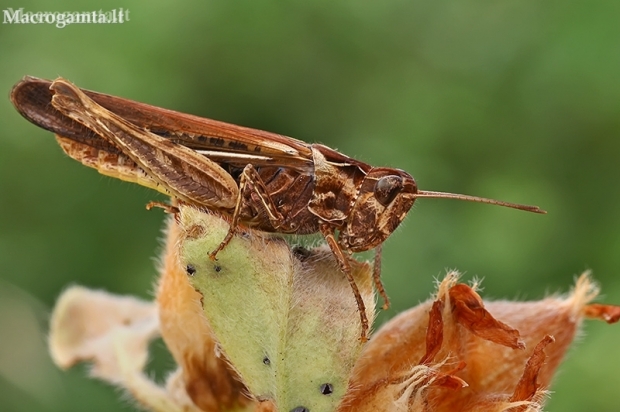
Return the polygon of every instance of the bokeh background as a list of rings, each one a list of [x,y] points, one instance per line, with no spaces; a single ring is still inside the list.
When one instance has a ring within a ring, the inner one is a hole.
[[[429,296],[435,279],[454,267],[465,273],[465,278],[484,277],[484,297],[534,299],[569,288],[576,274],[591,268],[604,289],[604,302],[620,303],[620,32],[618,0],[585,1],[481,0],[295,1],[150,1],[92,2],[2,1],[2,9],[23,7],[27,11],[85,11],[121,7],[130,10],[130,22],[114,25],[73,25],[61,29],[48,25],[0,25],[0,216],[0,410],[5,411],[132,411],[135,407],[112,387],[85,378],[84,366],[62,373],[52,365],[44,345],[48,316],[58,294],[72,283],[149,298],[153,295],[163,216],[160,210],[145,212],[144,204],[159,197],[148,190],[99,175],[64,156],[51,135],[20,118],[7,99],[11,86],[26,74],[47,78],[66,77],[80,86],[186,112],[289,135],[310,142],[321,142],[368,163],[403,168],[413,175],[422,189],[459,192],[539,205],[550,212],[545,216],[462,202],[424,199],[418,202],[402,226],[384,245],[383,278],[394,305],[380,317],[380,323]],[[620,327],[593,322],[585,325],[585,338],[572,350],[555,383],[547,411],[620,410]],[[157,342],[151,374],[162,376],[173,364]]]

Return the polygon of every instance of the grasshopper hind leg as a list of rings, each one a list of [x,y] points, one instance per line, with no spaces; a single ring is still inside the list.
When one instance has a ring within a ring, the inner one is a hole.
[[[239,177],[239,190],[229,230],[225,238],[215,250],[208,255],[212,260],[216,260],[216,256],[232,239],[236,233],[240,218],[242,207],[245,203],[251,204],[265,211],[272,226],[277,229],[284,218],[278,210],[269,193],[261,177],[252,164],[248,164],[244,168]],[[251,200],[253,194],[258,198],[257,202]]]

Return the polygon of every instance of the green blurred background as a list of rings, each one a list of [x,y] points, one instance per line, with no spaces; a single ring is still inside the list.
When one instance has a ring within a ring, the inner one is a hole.
[[[3,9],[24,7],[26,11],[84,11],[122,7],[130,10],[130,21],[121,25],[74,25],[61,29],[48,25],[0,25],[0,121],[0,410],[5,411],[131,411],[135,408],[114,389],[86,378],[84,366],[63,373],[53,367],[44,347],[48,316],[58,294],[71,283],[151,298],[156,280],[154,259],[160,247],[163,214],[158,210],[145,212],[144,204],[159,197],[145,189],[105,177],[65,157],[50,134],[21,119],[8,100],[9,89],[25,74],[52,79],[60,75],[86,88],[325,144],[368,163],[403,168],[416,178],[420,188],[465,193],[539,205],[550,212],[545,216],[447,200],[421,200],[384,247],[384,282],[394,304],[380,322],[430,296],[434,280],[453,267],[465,273],[465,278],[483,277],[484,297],[538,299],[551,292],[566,291],[576,275],[589,268],[602,284],[606,303],[620,303],[620,185],[620,30],[618,1],[458,0],[372,1],[234,1],[139,2],[127,0],[111,5],[74,1],[1,3]],[[548,411],[620,411],[620,328],[592,321],[585,326],[586,336],[572,351],[556,380]],[[151,373],[160,376],[173,365],[169,357],[157,356]],[[161,356],[163,344],[154,345]]]

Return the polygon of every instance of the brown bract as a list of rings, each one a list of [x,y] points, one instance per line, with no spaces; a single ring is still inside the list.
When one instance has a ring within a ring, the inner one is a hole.
[[[536,302],[510,302],[504,301],[484,303],[473,287],[457,283],[458,274],[452,272],[440,283],[436,297],[399,315],[379,330],[371,340],[354,368],[349,390],[338,412],[359,411],[423,411],[427,412],[458,411],[540,411],[554,373],[575,336],[583,317],[617,321],[620,307],[607,305],[588,304],[599,292],[587,273],[580,277],[574,290],[568,297],[552,297]]]
[[[458,274],[451,272],[440,284],[435,297],[397,316],[378,331],[368,343],[353,368],[345,396],[337,411],[417,412],[470,411],[541,411],[553,377],[584,318],[596,318],[612,323],[620,319],[620,307],[590,303],[599,292],[587,273],[579,278],[573,291],[565,297],[554,296],[535,302],[484,302],[476,292],[476,287],[458,283]],[[270,401],[257,402],[222,353],[203,314],[199,294],[189,284],[185,270],[179,265],[177,247],[179,228],[172,223],[162,262],[157,304],[143,302],[131,297],[121,297],[77,287],[67,290],[59,300],[51,320],[50,349],[54,360],[63,369],[81,361],[92,361],[92,375],[127,389],[140,404],[152,411],[218,412],[231,411],[276,412],[276,405]],[[160,387],[146,377],[142,371],[148,357],[148,343],[160,332],[179,367],[169,377],[165,387]]]

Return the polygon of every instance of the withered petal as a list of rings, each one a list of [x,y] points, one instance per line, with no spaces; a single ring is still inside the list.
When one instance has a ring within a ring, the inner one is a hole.
[[[597,304],[589,304],[584,307],[583,312],[585,317],[599,319],[603,320],[609,324],[617,323],[620,319],[620,306],[613,305]]]
[[[444,325],[442,315],[444,304],[441,300],[436,300],[432,306],[429,315],[429,321],[426,336],[426,353],[420,360],[418,363],[422,365],[429,365],[433,360],[442,347],[443,339],[443,327]]]
[[[546,335],[536,346],[526,364],[522,375],[513,393],[509,400],[510,402],[525,401],[531,401],[539,388],[539,385],[537,379],[541,369],[546,359],[546,355],[544,349],[556,340],[552,336]]]
[[[526,344],[521,340],[519,331],[497,320],[484,308],[484,304],[481,298],[470,286],[463,284],[457,284],[450,288],[449,295],[455,319],[462,325],[479,337],[498,344],[516,349],[524,349]]]

